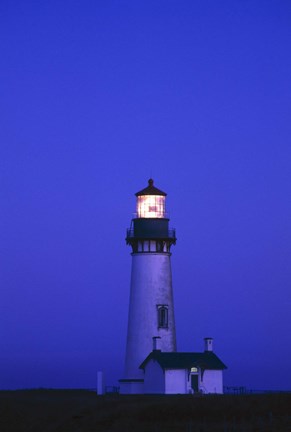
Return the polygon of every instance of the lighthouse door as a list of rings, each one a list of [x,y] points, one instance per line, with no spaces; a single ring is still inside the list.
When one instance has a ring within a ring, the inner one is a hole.
[[[191,374],[191,387],[194,392],[198,392],[198,374]]]

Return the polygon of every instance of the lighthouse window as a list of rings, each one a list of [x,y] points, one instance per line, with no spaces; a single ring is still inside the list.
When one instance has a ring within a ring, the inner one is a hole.
[[[158,308],[158,327],[161,328],[168,328],[168,307],[165,305],[159,305]]]

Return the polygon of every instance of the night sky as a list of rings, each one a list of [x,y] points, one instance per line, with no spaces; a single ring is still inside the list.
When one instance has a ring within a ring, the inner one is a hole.
[[[125,245],[125,233],[135,210],[135,193],[146,186],[151,176],[157,187],[167,192],[167,209],[178,240],[172,251],[172,263],[178,351],[203,351],[203,337],[214,337],[214,351],[229,368],[225,373],[225,385],[258,389],[291,389],[290,359],[291,353],[291,227],[291,2],[287,0],[104,0],[44,1],[0,0],[0,389],[42,387],[95,388],[97,369],[105,372],[107,385],[114,385],[123,376],[131,263],[130,248]]]

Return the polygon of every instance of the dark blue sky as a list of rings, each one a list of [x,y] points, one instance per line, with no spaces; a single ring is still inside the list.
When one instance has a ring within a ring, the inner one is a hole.
[[[125,244],[125,233],[135,208],[135,192],[146,186],[149,177],[153,177],[157,186],[168,193],[167,207],[178,238],[172,258],[178,349],[182,351],[203,351],[203,336],[213,336],[216,352],[229,367],[225,375],[225,385],[242,385],[257,389],[290,389],[291,277],[291,173],[291,4],[289,0],[231,0],[61,1],[1,0],[0,7],[0,297],[0,388],[45,387],[95,387],[97,370],[105,370],[108,385],[122,377],[125,347],[131,259],[130,250]]]

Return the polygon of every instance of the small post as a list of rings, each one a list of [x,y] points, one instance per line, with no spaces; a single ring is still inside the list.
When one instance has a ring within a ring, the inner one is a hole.
[[[97,374],[97,395],[103,395],[104,393],[104,384],[103,373],[102,371],[98,371]]]

